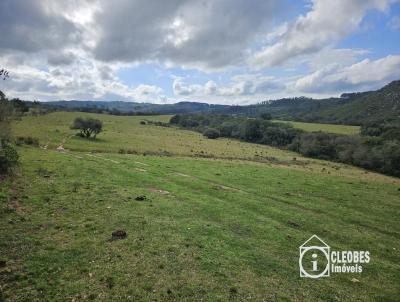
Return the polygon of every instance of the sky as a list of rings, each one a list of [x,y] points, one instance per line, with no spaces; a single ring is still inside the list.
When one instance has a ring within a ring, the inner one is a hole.
[[[8,79],[0,82],[0,89],[9,97],[17,97],[27,100],[51,101],[58,100],[92,100],[167,103],[190,101],[224,104],[247,104],[284,97],[305,96],[319,98],[338,96],[342,93],[378,89],[391,81],[400,79],[400,1],[392,0],[167,0],[0,0],[0,69],[5,68],[11,73]]]

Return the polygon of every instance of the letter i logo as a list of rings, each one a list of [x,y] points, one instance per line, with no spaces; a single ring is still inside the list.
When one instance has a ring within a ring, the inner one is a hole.
[[[317,260],[310,261],[312,262],[312,267],[313,269],[311,270],[315,271],[318,271],[317,264]],[[313,255],[312,253],[312,258],[315,259],[319,256],[315,253]]]

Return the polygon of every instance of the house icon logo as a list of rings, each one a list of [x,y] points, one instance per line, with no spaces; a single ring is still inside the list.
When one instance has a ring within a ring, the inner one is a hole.
[[[300,277],[312,278],[315,279],[323,277],[330,277],[330,247],[321,239],[317,235],[313,235],[305,242],[299,247],[299,253],[300,251],[299,259]]]

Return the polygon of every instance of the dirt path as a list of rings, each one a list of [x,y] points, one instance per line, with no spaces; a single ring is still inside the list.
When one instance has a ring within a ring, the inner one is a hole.
[[[182,173],[177,171],[173,171],[172,175],[178,176],[186,178],[192,178],[197,180],[204,181],[212,185],[213,188],[217,190],[226,190],[240,192],[245,193],[249,193],[241,189],[229,186],[224,185],[213,181],[211,180],[200,178],[195,176]]]
[[[71,135],[69,136],[65,136],[62,140],[59,145],[56,149],[58,151],[66,151],[66,148],[65,150],[64,145],[67,141],[69,139],[75,135]],[[46,148],[47,150],[47,147]]]
[[[120,162],[110,159],[106,158],[96,155],[88,153],[85,155],[88,156],[100,159],[105,161],[109,161],[115,163],[115,164],[119,164]]]
[[[45,145],[41,147],[42,149],[47,150],[50,143],[51,143],[51,139],[50,141],[49,139]]]
[[[68,136],[64,136],[63,138],[57,147],[56,150],[57,151],[67,155],[69,155],[76,158],[83,159],[84,157],[71,152],[69,150],[64,148],[64,145],[67,141],[69,139],[75,135],[70,135]],[[105,158],[101,156],[96,155],[89,153],[88,153],[84,155],[91,157],[92,157],[105,161],[109,161],[116,164],[119,164],[119,162],[114,160]],[[52,142],[49,140],[46,145],[42,147],[42,149],[47,150],[50,142]],[[143,163],[142,163],[140,164],[147,165]]]

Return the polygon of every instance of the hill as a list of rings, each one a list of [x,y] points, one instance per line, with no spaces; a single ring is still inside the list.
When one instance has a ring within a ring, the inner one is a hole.
[[[264,112],[268,112],[276,119],[324,123],[352,125],[360,125],[364,123],[375,121],[391,120],[400,118],[400,81],[394,81],[376,91],[353,93],[343,93],[340,98],[318,99],[312,99],[303,97],[286,99],[275,100],[252,106],[246,111],[251,115],[258,115]]]
[[[360,94],[353,95],[349,97],[349,101],[345,103],[335,107],[316,111],[317,121],[322,122],[332,122],[346,124],[360,124],[371,121],[378,121],[396,119],[400,119],[400,81],[395,81],[376,91]]]
[[[146,114],[176,114],[206,112],[216,112],[228,110],[230,106],[226,105],[216,105],[204,103],[192,102],[180,102],[173,104],[162,104],[142,103],[132,102],[112,101],[108,102],[100,101],[80,101],[74,100],[68,101],[62,100],[64,101],[45,102],[44,104],[64,109],[88,111],[96,111],[100,112],[104,111],[108,111],[113,114],[139,113]]]
[[[266,112],[271,114],[275,119],[311,122],[339,124],[360,125],[366,122],[396,119],[400,118],[400,81],[395,81],[376,91],[349,93],[342,94],[340,98],[317,99],[313,99],[305,97],[289,98],[268,101],[253,105],[241,106],[219,105],[194,102],[180,102],[173,104],[160,104],[121,102],[79,101],[58,101],[44,103],[47,105],[53,106],[63,109],[87,111],[100,113],[106,111],[112,114],[188,114],[196,113],[227,114],[243,115],[254,117]]]
[[[209,140],[194,132],[140,123],[143,118],[70,112],[56,112],[47,115],[24,117],[12,125],[14,136],[39,136],[41,148],[20,145],[17,149],[21,156],[21,168],[14,177],[2,179],[0,186],[1,217],[0,222],[1,297],[8,301],[86,300],[105,301],[217,301],[326,301],[333,298],[339,301],[395,301],[399,291],[399,226],[398,179],[341,164],[305,158],[295,153],[266,146],[227,139]],[[313,234],[317,234],[335,250],[370,250],[371,262],[364,265],[362,274],[335,274],[328,278],[312,280],[299,277],[299,247]],[[101,119],[105,130],[94,141],[75,136],[69,126],[74,118],[83,115]],[[112,231],[123,230],[128,235],[124,239],[112,240]],[[145,119],[167,121],[169,116],[153,116]]]

